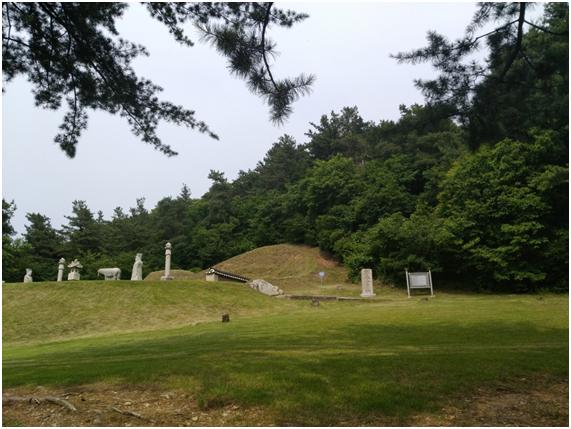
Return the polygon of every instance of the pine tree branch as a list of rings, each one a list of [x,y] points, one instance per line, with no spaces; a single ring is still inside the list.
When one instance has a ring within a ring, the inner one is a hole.
[[[10,37],[5,37],[7,36],[3,37],[3,40],[5,40],[17,43],[31,49],[30,45],[29,45],[21,40],[12,38]]]
[[[267,7],[263,26],[262,31],[261,39],[262,49],[262,54],[265,66],[271,81],[275,89],[277,90],[277,85],[274,79],[266,56],[265,41],[265,35],[267,27],[269,23],[270,13],[273,2],[270,2]]]
[[[518,23],[518,29],[516,43],[512,53],[509,58],[500,76],[499,80],[502,81],[508,72],[520,51],[521,51],[521,47],[523,38],[523,27],[525,20],[526,3],[522,2],[520,4]]]
[[[547,29],[531,22],[526,20],[524,20],[525,23],[539,30],[548,34],[559,36],[564,36],[569,34],[569,31],[561,32],[554,32]]]
[[[5,4],[6,8],[6,14],[8,26],[7,35],[7,39],[9,40],[13,40],[10,38],[11,34],[11,30],[12,28],[10,16],[9,3],[7,3]]]

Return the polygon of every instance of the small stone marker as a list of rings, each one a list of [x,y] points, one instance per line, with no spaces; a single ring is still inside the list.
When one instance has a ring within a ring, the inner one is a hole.
[[[142,254],[138,253],[135,258],[135,261],[133,266],[131,280],[134,281],[141,281],[142,279],[142,268],[143,264],[142,259]]]
[[[80,275],[79,270],[83,267],[80,262],[76,259],[75,259],[67,266],[72,270],[68,274],[68,280],[80,280]]]
[[[167,242],[165,246],[165,272],[164,276],[161,276],[160,280],[173,280],[173,278],[170,274],[172,246],[170,242]]]
[[[223,323],[227,323],[231,321],[230,320],[229,314],[223,314],[222,317],[222,321]]]
[[[58,267],[57,282],[59,282],[63,281],[63,275],[64,271],[65,259],[63,258],[61,258],[58,263]]]
[[[372,297],[376,295],[373,291],[373,286],[372,269],[361,269],[361,275],[362,293],[359,295],[362,297]]]
[[[26,268],[26,273],[23,280],[24,283],[29,283],[33,282],[32,273],[32,269],[28,268]]]

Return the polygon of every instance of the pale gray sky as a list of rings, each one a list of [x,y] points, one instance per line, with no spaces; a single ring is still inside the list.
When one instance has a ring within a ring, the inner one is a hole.
[[[280,7],[309,13],[308,19],[288,30],[273,29],[271,36],[281,54],[277,59],[274,73],[279,76],[292,76],[302,72],[315,74],[317,78],[312,94],[295,103],[292,117],[281,128],[270,123],[268,110],[261,100],[248,91],[244,82],[231,76],[226,69],[225,60],[210,47],[199,42],[191,49],[177,44],[161,24],[151,19],[141,5],[132,3],[118,27],[122,37],[147,46],[151,56],[136,59],[135,70],[164,88],[163,98],[194,110],[222,138],[217,141],[187,129],[165,124],[159,128],[159,136],[179,153],[178,157],[168,158],[132,135],[125,120],[102,112],[90,112],[88,129],[81,137],[75,159],[68,159],[53,141],[64,113],[35,108],[30,84],[22,77],[9,83],[3,96],[2,163],[2,192],[5,199],[15,201],[18,208],[13,223],[18,232],[24,232],[25,212],[39,212],[50,217],[54,226],[59,227],[70,213],[73,199],[84,199],[93,211],[102,210],[106,218],[110,218],[114,207],[134,207],[136,198],[145,197],[148,210],[162,197],[178,194],[184,182],[190,187],[193,197],[200,197],[209,187],[208,172],[212,169],[223,171],[230,180],[235,179],[239,170],[253,169],[278,137],[286,133],[295,137],[298,143],[306,142],[304,134],[309,128],[309,122],[317,122],[321,115],[355,104],[365,120],[398,119],[400,104],[420,103],[424,100],[413,84],[414,78],[434,76],[429,65],[398,65],[388,54],[425,46],[427,30],[434,29],[451,37],[461,36],[475,9],[474,3],[279,3]]]

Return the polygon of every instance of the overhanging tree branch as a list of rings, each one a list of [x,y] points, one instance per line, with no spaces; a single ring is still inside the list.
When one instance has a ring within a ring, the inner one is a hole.
[[[519,5],[519,10],[518,27],[516,41],[515,46],[513,49],[499,78],[500,81],[504,81],[503,80],[517,57],[521,49],[522,42],[523,36],[523,28],[525,21],[526,3],[522,2]]]
[[[274,79],[266,56],[266,51],[265,38],[266,30],[269,22],[271,7],[272,9],[273,2],[270,2],[267,6],[266,10],[265,17],[263,24],[261,38],[261,49],[264,62],[267,72],[275,90],[278,90],[277,85]]]

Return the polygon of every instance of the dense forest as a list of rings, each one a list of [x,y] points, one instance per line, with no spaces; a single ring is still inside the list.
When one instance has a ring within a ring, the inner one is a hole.
[[[129,274],[136,253],[143,253],[144,274],[164,267],[164,242],[173,243],[173,268],[200,269],[256,247],[279,243],[299,243],[318,246],[346,265],[354,281],[362,267],[371,267],[378,278],[401,285],[404,269],[419,270],[431,269],[442,284],[484,290],[507,291],[530,291],[545,288],[568,289],[568,3],[546,4],[542,21],[520,36],[523,55],[512,58],[507,46],[499,42],[491,46],[487,73],[462,100],[430,97],[440,90],[428,82],[417,83],[428,97],[425,105],[401,106],[398,121],[368,122],[362,119],[356,106],[323,115],[318,123],[310,123],[306,142],[297,142],[288,135],[281,136],[253,170],[241,171],[236,181],[228,181],[220,171],[210,171],[211,188],[200,198],[193,198],[186,184],[177,197],[162,198],[152,210],[145,209],[143,197],[130,209],[116,208],[110,220],[90,209],[85,201],[74,201],[67,223],[58,231],[42,213],[28,213],[26,231],[17,239],[10,221],[18,202],[3,201],[3,280],[21,282],[26,268],[32,268],[35,281],[56,280],[58,258],[78,259],[83,263],[82,278],[94,278],[98,267],[117,266]],[[499,59],[509,57],[510,69]],[[449,56],[441,61],[454,62]]]

